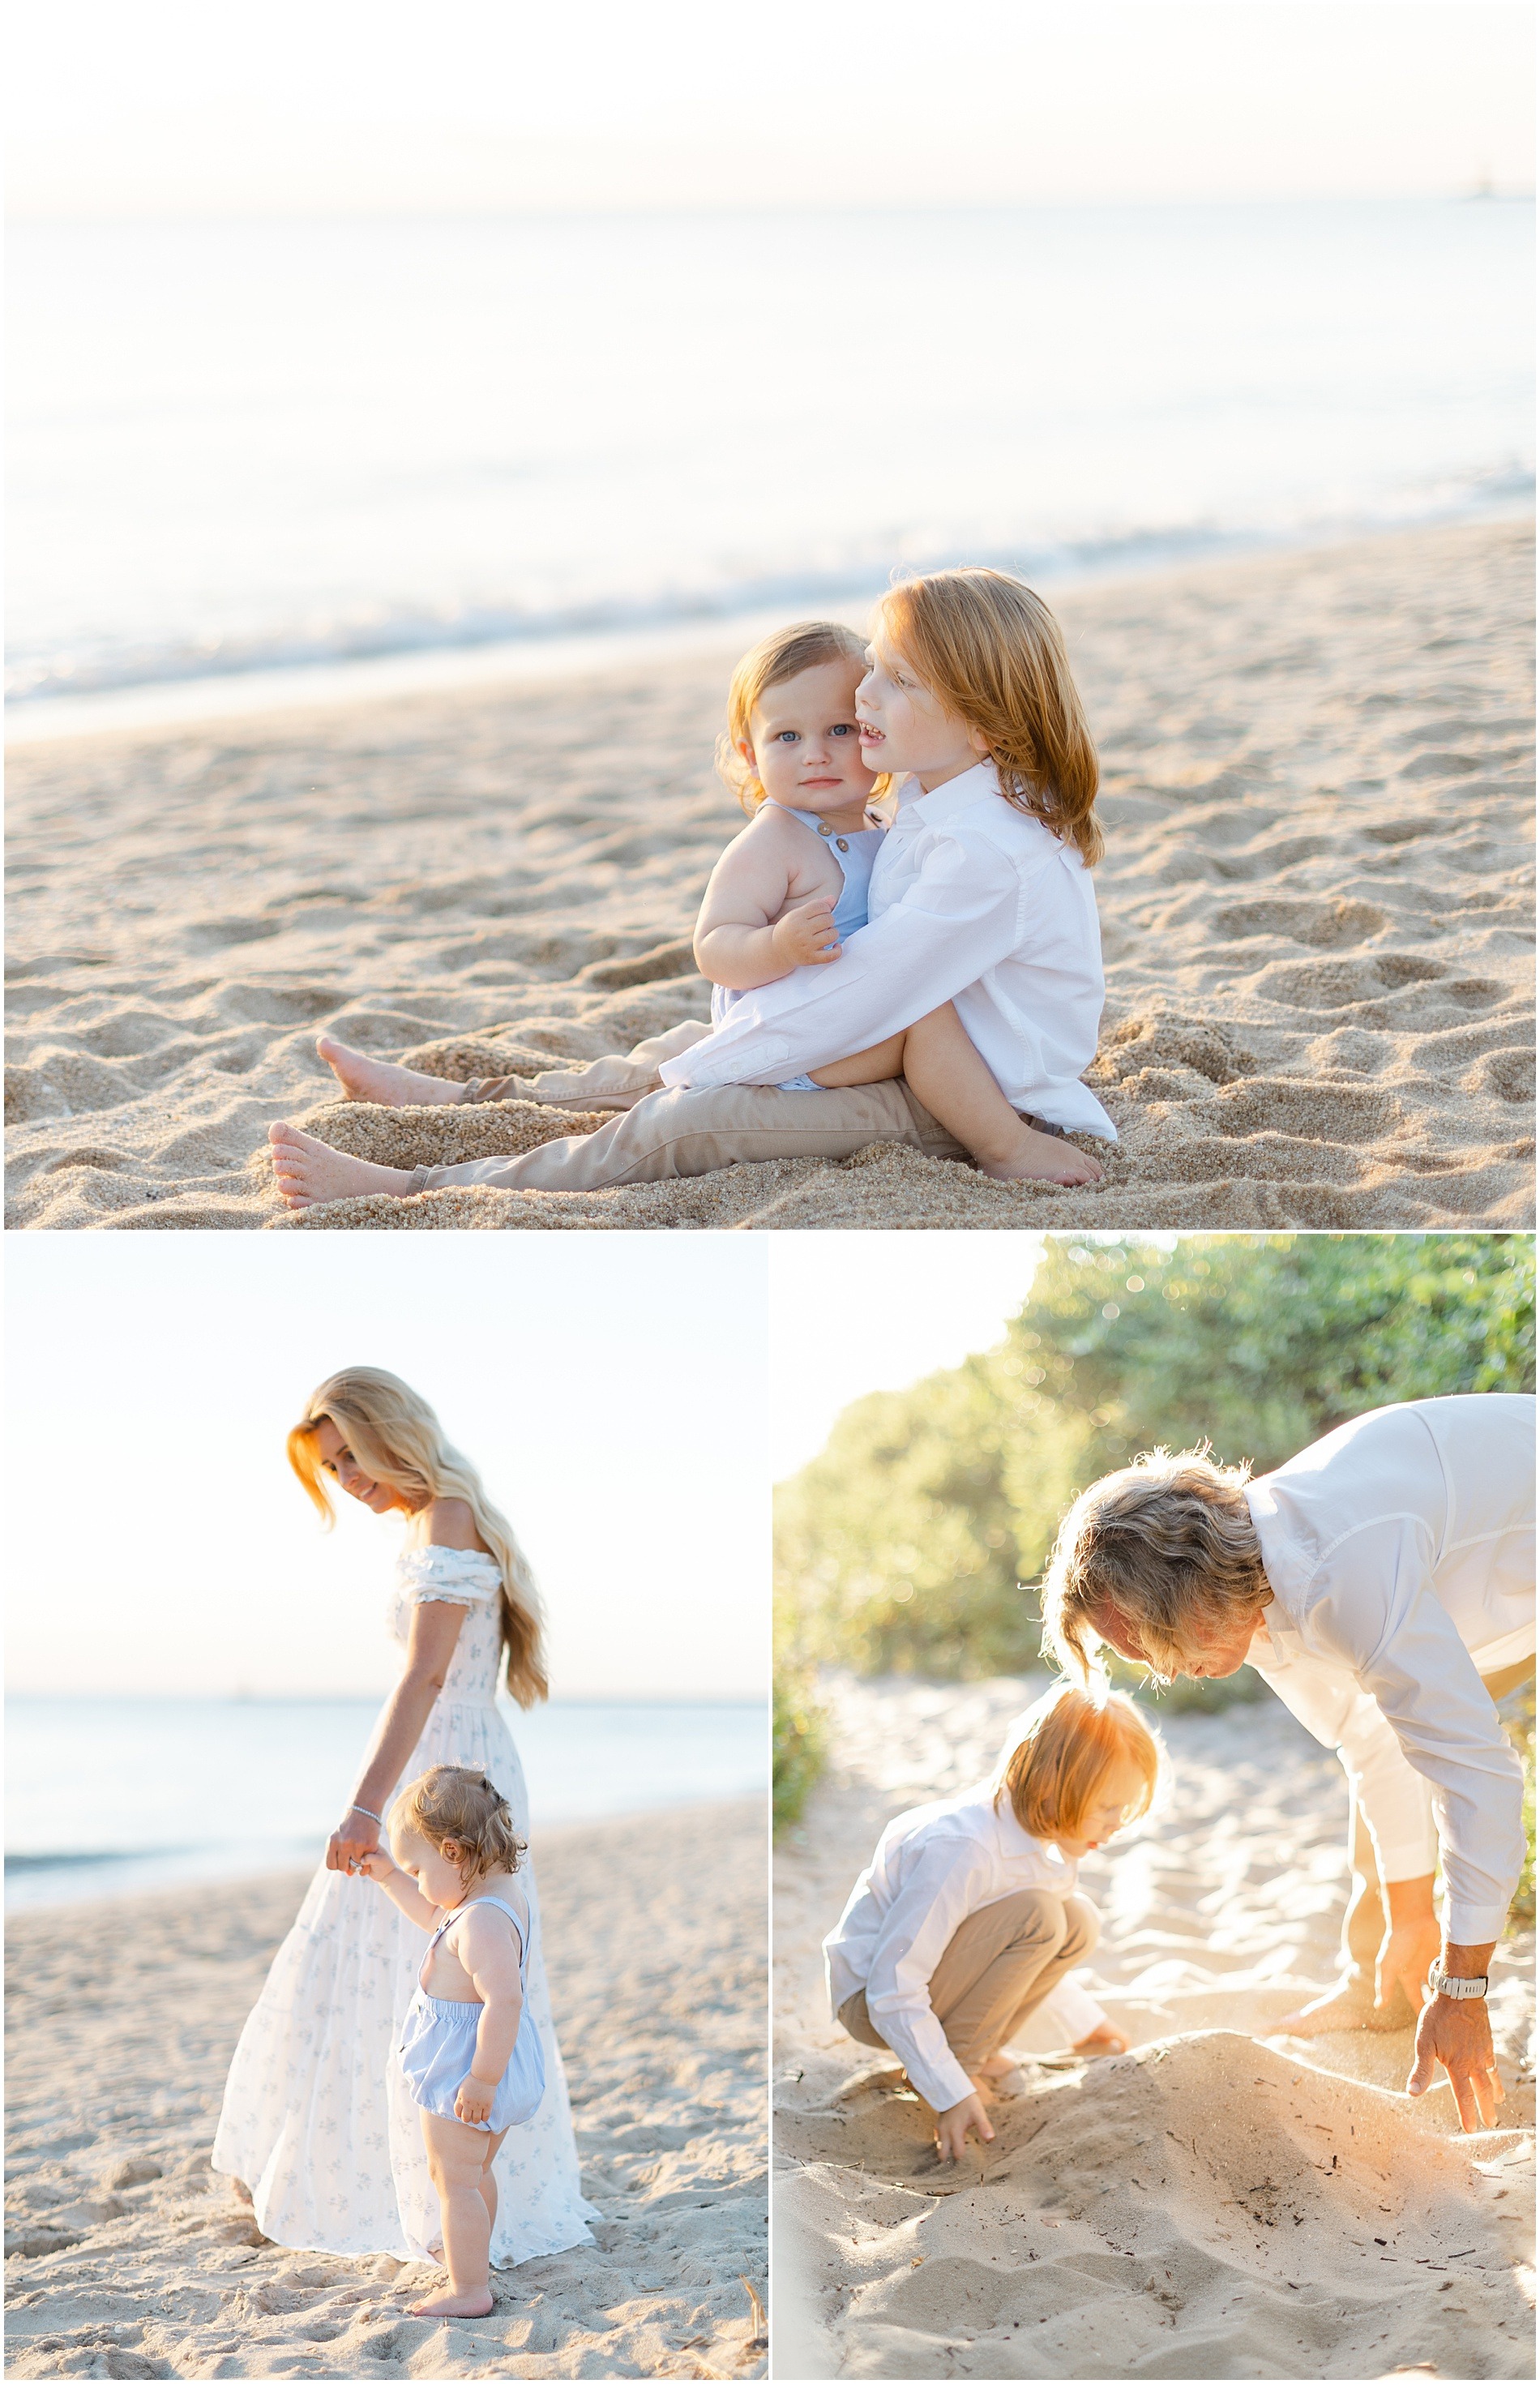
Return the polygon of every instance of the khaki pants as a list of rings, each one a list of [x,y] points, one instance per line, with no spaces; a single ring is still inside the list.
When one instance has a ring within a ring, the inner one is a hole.
[[[997,2055],[1058,1983],[1092,1951],[1099,1939],[1099,1921],[1094,1906],[1078,1893],[1062,1897],[1049,1890],[1031,1890],[1004,1898],[969,1916],[951,1938],[930,1980],[930,2002],[955,2057],[972,2078],[984,2061]],[[837,2017],[848,2034],[866,2045],[884,2046],[887,2043],[870,2018],[863,1988],[847,1999]]]
[[[1389,1925],[1389,1903],[1373,1841],[1354,1796],[1350,1800],[1348,1838],[1351,1881],[1342,1936],[1342,1958],[1346,1978],[1372,1989],[1379,1949]],[[1494,1674],[1483,1676],[1483,1682],[1495,1704],[1534,1674],[1535,1659],[1532,1656]],[[1394,1993],[1405,2002],[1400,1988]]]
[[[754,1086],[661,1090],[632,1098],[632,1104],[593,1133],[553,1140],[528,1153],[415,1170],[407,1188],[413,1192],[466,1185],[557,1191],[589,1191],[622,1185],[700,1175],[741,1162],[788,1158],[841,1160],[878,1142],[900,1142],[933,1157],[963,1160],[968,1155],[899,1080],[858,1088],[789,1092]],[[467,1086],[467,1094],[481,1099],[542,1098],[540,1089],[516,1079],[498,1079]],[[575,1071],[559,1096],[545,1096],[555,1106],[585,1106]],[[609,1105],[590,1096],[589,1107]]]

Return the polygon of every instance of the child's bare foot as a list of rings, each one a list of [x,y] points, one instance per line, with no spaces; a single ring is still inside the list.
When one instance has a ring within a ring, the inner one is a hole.
[[[279,1190],[287,1206],[298,1210],[348,1197],[382,1192],[404,1198],[412,1186],[411,1173],[366,1161],[337,1150],[298,1128],[280,1122],[267,1130]]]
[[[1100,2025],[1074,2044],[1074,2050],[1077,2055],[1087,2057],[1100,2057],[1116,2056],[1127,2051],[1129,2040],[1123,2032],[1108,2023]]]
[[[1103,1168],[1071,1143],[1024,1125],[1010,1153],[997,1158],[979,1156],[976,1162],[981,1172],[994,1180],[1040,1180],[1066,1186],[1099,1182],[1103,1176]]]
[[[317,1038],[317,1051],[332,1070],[350,1099],[377,1105],[398,1106],[460,1103],[465,1086],[388,1062],[376,1060],[329,1036]]]
[[[1012,2056],[1004,2054],[998,2054],[988,2057],[980,2064],[975,2074],[975,2081],[991,2081],[1005,2077],[1018,2066]]]
[[[460,2294],[450,2291],[410,2304],[410,2314],[417,2316],[440,2316],[451,2317],[478,2318],[491,2315],[496,2304],[490,2291]]]

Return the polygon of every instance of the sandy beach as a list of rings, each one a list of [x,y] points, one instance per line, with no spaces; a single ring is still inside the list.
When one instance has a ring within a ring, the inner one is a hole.
[[[1533,2376],[1533,1937],[1504,1945],[1495,1969],[1492,2015],[1508,2095],[1498,2130],[1462,2138],[1447,2087],[1415,2105],[1402,2094],[1412,2032],[1270,2039],[1266,2026],[1330,1976],[1346,1882],[1341,1769],[1276,1702],[1165,1718],[1176,1791],[1168,1807],[1119,1852],[1087,1862],[1081,1881],[1101,1907],[1104,1934],[1087,1978],[1133,2046],[1121,2059],[1082,2063],[1040,2035],[1023,2093],[995,2105],[996,2136],[962,2172],[936,2163],[925,2113],[881,2056],[845,2039],[825,2008],[819,1944],[891,1813],[984,1775],[1033,1683],[996,1681],[962,1687],[838,1681],[830,1688],[834,1760],[775,1864],[776,2372],[792,2377],[1379,2378],[1410,2370],[1457,2378]]]
[[[267,2244],[208,2156],[225,2072],[239,2030],[305,1884],[300,1874],[27,1916],[9,1926],[8,2374],[127,2377],[755,2377],[765,2366],[744,2274],[765,2293],[764,1806],[756,1801],[686,1808],[542,1834],[537,1841],[548,1962],[589,2199],[602,2211],[594,2246],[493,2273],[498,2307],[489,2319],[451,2323],[403,2315],[430,2272],[383,2257],[359,2263]]]
[[[312,1041],[319,1029],[458,1077],[621,1050],[707,1008],[687,942],[703,879],[739,817],[710,767],[732,647],[642,671],[26,746],[11,756],[11,1223],[23,1227],[573,1228],[768,1227],[1405,1228],[1531,1223],[1533,1029],[1529,998],[1530,529],[1493,523],[1406,532],[1327,550],[1215,563],[1057,596],[1104,761],[1108,857],[1098,875],[1110,994],[1093,1081],[1124,1138],[1094,1191],[991,1184],[969,1168],[881,1148],[841,1164],[791,1161],[596,1194],[438,1192],[404,1203],[345,1200],[290,1221],[278,1204],[264,1142],[271,1121],[298,1117],[338,1144],[403,1165],[518,1149],[584,1123],[517,1101],[466,1120],[446,1111],[372,1113],[332,1102]]]

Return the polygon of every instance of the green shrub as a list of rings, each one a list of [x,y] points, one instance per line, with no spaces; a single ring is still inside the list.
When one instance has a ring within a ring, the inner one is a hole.
[[[786,1659],[778,1659],[775,1670],[773,1698],[773,1813],[775,1829],[778,1831],[800,1819],[808,1794],[823,1769],[826,1752],[826,1720],[813,1693],[812,1677],[807,1669]]]
[[[949,1679],[1027,1670],[1040,1656],[1037,1581],[1063,1511],[1079,1488],[1155,1443],[1179,1447],[1208,1438],[1219,1458],[1268,1470],[1340,1422],[1384,1403],[1451,1392],[1532,1388],[1534,1374],[1534,1249],[1524,1235],[1186,1235],[1176,1242],[1058,1237],[1049,1243],[1027,1300],[999,1346],[900,1392],[873,1395],[842,1413],[823,1453],[777,1493],[777,1607],[782,1637],[802,1660]],[[1261,1693],[1259,1680],[1243,1670],[1232,1683],[1185,1683],[1168,1708]]]

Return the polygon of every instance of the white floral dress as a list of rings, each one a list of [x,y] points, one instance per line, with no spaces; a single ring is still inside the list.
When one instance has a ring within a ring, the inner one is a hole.
[[[441,2225],[416,2115],[392,2056],[427,1940],[373,1881],[319,1869],[241,2035],[227,2082],[212,2166],[251,2187],[256,2222],[267,2238],[287,2247],[417,2260],[434,2254]],[[404,1650],[412,1605],[441,1600],[466,1608],[446,1682],[401,1776],[404,1782],[439,1762],[482,1769],[507,1799],[521,1836],[528,1830],[528,1800],[520,1759],[494,1697],[500,1659],[499,1570],[490,1556],[430,1546],[408,1548],[399,1560],[388,1627]],[[491,2257],[503,2266],[590,2241],[567,2096],[542,1962],[537,1887],[529,1860],[518,1872],[532,1918],[524,2023],[539,2029],[548,2078],[544,2100],[532,2120],[510,2130],[494,2167],[501,2200]]]

